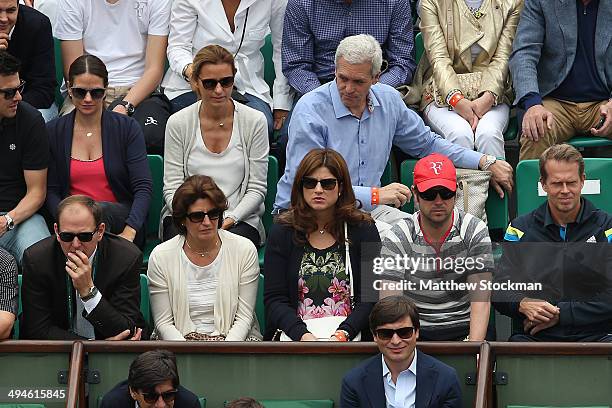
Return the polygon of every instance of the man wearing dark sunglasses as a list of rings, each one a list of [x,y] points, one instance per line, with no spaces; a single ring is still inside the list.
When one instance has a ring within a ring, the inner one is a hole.
[[[26,102],[22,100],[23,82],[19,77],[20,61],[5,51],[0,50],[0,202],[0,246],[10,252],[20,264],[25,249],[49,235],[49,231],[43,218],[37,212],[44,203],[47,186],[47,173],[49,154],[49,146],[48,137],[44,122],[39,112]]]
[[[340,400],[340,408],[459,408],[463,407],[460,383],[455,369],[426,354],[416,350],[416,342],[419,337],[419,314],[414,303],[405,296],[390,296],[381,300],[373,307],[369,318],[370,328],[381,354],[370,358],[348,372],[343,379]]]
[[[128,379],[119,383],[105,395],[100,404],[100,408],[134,408],[136,401],[136,407],[145,408],[200,408],[200,404],[196,395],[187,389],[180,385],[175,355],[171,352],[166,350],[153,350],[141,354],[130,364]]]
[[[75,195],[63,200],[58,206],[57,217],[58,222],[54,225],[55,236],[46,238],[28,249],[24,255],[22,290],[22,302],[23,308],[21,337],[26,339],[49,340],[101,339],[112,340],[139,340],[147,337],[144,319],[140,309],[140,270],[142,262],[142,253],[134,244],[118,236],[106,233],[99,204],[87,196]]]
[[[56,81],[54,55],[54,48],[51,25],[48,17],[34,8],[19,4],[19,0],[0,0],[0,49],[5,50],[22,62],[19,72],[20,76],[28,85],[22,93],[23,100],[39,110],[47,122],[57,115],[57,108],[54,104]]]
[[[411,287],[405,287],[403,293],[414,299],[421,316],[421,340],[443,341],[450,340],[458,341],[462,340],[483,341],[487,333],[490,307],[489,292],[482,290],[481,281],[490,281],[494,267],[489,234],[486,224],[478,218],[455,207],[457,184],[455,166],[445,155],[433,154],[418,161],[415,166],[413,191],[418,210],[408,217],[400,220],[388,231],[382,234],[382,256],[396,259],[403,258],[414,262],[391,267],[384,271],[382,278],[397,281],[403,280],[412,283]],[[468,289],[466,282],[474,287]],[[418,297],[413,296],[418,291]]]

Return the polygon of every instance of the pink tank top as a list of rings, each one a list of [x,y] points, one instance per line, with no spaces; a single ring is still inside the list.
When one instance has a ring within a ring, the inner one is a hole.
[[[70,195],[82,194],[90,197],[96,201],[117,202],[117,199],[111,189],[105,172],[103,158],[101,158],[91,161],[82,161],[77,159],[71,158],[70,169],[70,184],[71,182]]]

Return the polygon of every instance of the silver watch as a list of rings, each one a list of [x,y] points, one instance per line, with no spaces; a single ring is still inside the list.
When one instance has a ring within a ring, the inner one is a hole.
[[[485,155],[485,162],[483,166],[482,165],[482,170],[484,171],[488,170],[491,165],[497,161],[497,159],[495,156],[491,155]]]
[[[15,225],[14,221],[11,216],[7,213],[3,215],[6,219],[7,223],[7,229],[9,230],[13,230],[15,227]]]

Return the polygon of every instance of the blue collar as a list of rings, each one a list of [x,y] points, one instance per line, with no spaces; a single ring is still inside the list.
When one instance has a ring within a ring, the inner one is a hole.
[[[348,116],[354,116],[351,112],[342,101],[339,93],[336,80],[335,79],[327,84],[328,85],[336,119],[339,119]],[[371,86],[368,95],[368,102],[361,118],[363,120],[369,117],[376,107],[381,106],[373,91]]]

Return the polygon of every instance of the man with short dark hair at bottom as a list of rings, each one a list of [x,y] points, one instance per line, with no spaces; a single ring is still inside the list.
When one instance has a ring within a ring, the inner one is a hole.
[[[78,340],[82,339],[135,340],[146,338],[145,323],[140,308],[140,270],[142,263],[142,254],[136,245],[116,235],[106,233],[99,204],[89,197],[81,195],[75,195],[66,198],[59,203],[57,214],[57,221],[54,225],[55,236],[46,238],[28,249],[24,254],[22,292],[22,337],[26,339],[47,340]]]
[[[612,248],[612,215],[595,207],[593,203],[580,195],[586,179],[583,157],[575,148],[567,144],[558,144],[550,147],[541,154],[539,165],[542,188],[547,194],[547,201],[534,210],[513,220],[507,229],[504,240],[516,244],[516,250],[511,243],[505,246],[499,270],[495,276],[497,281],[503,282],[507,280],[520,281],[526,278],[542,284],[542,291],[534,292],[515,290],[495,293],[493,297],[494,307],[501,313],[511,317],[523,324],[518,333],[513,334],[509,341],[612,341],[612,291],[610,287]],[[534,245],[530,248],[519,243],[560,243],[555,246]],[[598,264],[591,269],[593,260]]]
[[[130,364],[128,379],[119,383],[104,396],[99,408],[133,408],[134,406],[142,408],[200,408],[200,404],[196,395],[180,385],[179,376],[175,356],[172,352],[165,350],[153,350],[141,354]]]
[[[461,388],[455,369],[426,354],[416,350],[416,342],[419,336],[419,314],[413,302],[404,296],[389,296],[379,301],[372,310],[370,316],[370,328],[381,354],[368,359],[347,373],[343,379],[340,400],[340,408],[462,408]]]
[[[49,150],[48,136],[43,118],[37,110],[23,100],[24,82],[20,80],[19,70],[21,65],[20,61],[5,51],[0,50],[0,228],[0,246],[10,252],[20,265],[24,250],[50,234],[43,217],[36,213],[44,203],[46,197]]]
[[[0,248],[0,340],[9,338],[16,318],[18,313],[18,269],[14,257],[6,251]]]

